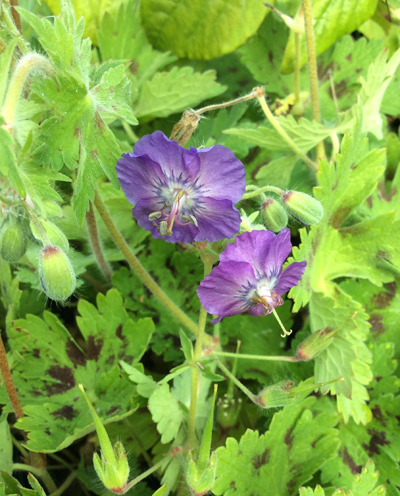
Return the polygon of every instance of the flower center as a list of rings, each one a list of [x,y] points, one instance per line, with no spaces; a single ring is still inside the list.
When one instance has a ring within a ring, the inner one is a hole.
[[[181,226],[190,225],[197,225],[196,218],[192,215],[182,215],[181,210],[185,203],[186,198],[188,194],[186,190],[182,189],[175,190],[170,201],[165,203],[161,211],[154,212],[149,215],[149,219],[152,223],[157,228],[161,235],[171,236],[174,223]],[[169,212],[165,211],[169,209]]]
[[[274,307],[282,305],[284,302],[280,295],[275,291],[271,289],[267,289],[264,285],[257,287],[257,291],[251,299],[256,305],[259,315],[268,315],[272,312]]]

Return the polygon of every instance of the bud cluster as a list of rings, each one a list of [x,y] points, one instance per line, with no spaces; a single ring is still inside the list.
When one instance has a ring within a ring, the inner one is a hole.
[[[310,195],[292,190],[285,192],[281,191],[279,199],[265,196],[261,206],[261,214],[267,229],[273,232],[278,233],[288,225],[289,216],[304,225],[311,225],[318,224],[321,220],[323,216],[323,208],[320,202]]]
[[[69,244],[65,235],[55,224],[50,221],[35,217],[29,204],[22,209],[19,205],[11,208],[1,208],[5,217],[0,228],[0,255],[2,259],[11,264],[17,264],[27,251],[32,261],[32,254],[40,252],[37,261],[37,269],[40,281],[44,291],[49,298],[62,303],[70,297],[76,288],[76,277],[72,266],[67,254],[69,250]]]

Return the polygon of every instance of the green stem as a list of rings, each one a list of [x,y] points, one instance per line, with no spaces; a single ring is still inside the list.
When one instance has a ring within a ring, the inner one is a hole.
[[[10,15],[5,3],[3,1],[2,6],[2,10],[3,18],[8,29],[13,38],[17,38],[17,44],[23,54],[25,55],[28,53],[29,49],[15,25],[11,16]]]
[[[233,353],[227,352],[214,352],[213,354],[218,356],[222,356],[230,358],[243,359],[248,359],[264,361],[277,361],[296,362],[300,360],[297,357],[283,356],[262,356],[258,355],[240,354]]]
[[[318,168],[316,164],[311,160],[303,153],[289,136],[283,129],[270,110],[266,102],[264,94],[257,97],[261,107],[268,120],[272,125],[278,133],[289,146],[312,170],[317,171]]]
[[[139,139],[139,138],[135,133],[129,123],[122,121],[122,125],[126,133],[133,143],[136,143]]]
[[[109,281],[111,281],[113,273],[104,255],[101,244],[97,227],[96,219],[94,213],[92,202],[89,202],[89,209],[86,213],[86,220],[90,242],[95,258],[99,267],[105,278]]]
[[[300,62],[301,50],[300,52],[301,45],[300,43],[301,39],[301,34],[296,32],[294,34],[295,49],[294,70],[294,89],[295,105],[300,103]]]
[[[114,223],[109,213],[98,192],[96,190],[94,203],[99,213],[111,236],[117,246],[121,251],[130,265],[137,275],[146,286],[182,324],[195,334],[197,334],[197,325],[171,300],[157,284],[132,252],[117,228]]]
[[[39,54],[31,53],[24,56],[19,62],[15,70],[10,82],[2,110],[2,114],[5,120],[4,128],[11,134],[13,133],[14,118],[17,105],[24,85],[27,77],[32,70],[39,68],[49,73],[54,71],[54,70],[49,60],[45,57]]]
[[[240,350],[241,345],[241,341],[239,339],[237,342],[236,353],[232,353],[234,360],[233,363],[232,369],[232,373],[235,377],[236,375],[237,367],[239,355],[238,354]],[[233,399],[234,387],[234,381],[230,380],[227,391],[226,395],[228,399],[232,400]],[[214,355],[221,355],[221,353],[219,352],[214,352]]]
[[[308,58],[309,72],[310,87],[313,119],[319,123],[321,122],[318,89],[318,76],[315,44],[313,26],[312,7],[311,0],[303,0],[303,6],[305,29],[306,41]],[[325,153],[323,141],[317,144],[317,159],[325,159]]]
[[[162,459],[152,467],[137,477],[127,484],[126,491],[127,491],[135,485],[150,475],[161,467],[165,461],[166,460]]]
[[[11,436],[12,440],[12,442],[22,454],[25,459],[28,459],[29,455],[29,453],[22,445],[14,436]]]
[[[76,477],[76,473],[73,472],[68,476],[64,482],[60,487],[50,494],[50,496],[59,496],[69,487]]]
[[[196,440],[195,431],[195,422],[197,401],[198,389],[198,382],[199,374],[196,362],[200,360],[203,346],[207,313],[205,309],[201,306],[199,318],[198,329],[193,357],[193,361],[191,369],[191,396],[189,416],[188,436],[187,447],[189,449],[194,448]],[[212,264],[203,259],[204,267],[204,276],[208,275],[212,269]]]
[[[247,193],[244,194],[241,201],[249,199],[261,195],[266,192],[272,192],[277,194],[282,197],[284,196],[285,192],[282,190],[276,187],[272,186],[266,186],[261,188],[254,187],[258,189],[256,189]],[[245,190],[251,189],[255,186],[250,185],[253,187],[248,186]]]
[[[256,403],[258,402],[257,397],[236,378],[216,357],[216,360],[217,364],[222,371],[234,382],[236,386],[240,389],[248,396],[251,401]]]

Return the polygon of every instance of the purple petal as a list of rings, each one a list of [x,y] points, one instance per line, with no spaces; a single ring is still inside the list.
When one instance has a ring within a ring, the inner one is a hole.
[[[201,303],[208,313],[219,315],[218,321],[224,317],[236,315],[245,312],[249,309],[249,301],[247,296],[251,288],[255,288],[257,282],[251,265],[245,262],[224,262],[213,268],[211,272],[200,285],[197,289],[197,293]]]
[[[265,273],[264,268],[264,260],[267,259],[271,246],[274,242],[277,236],[273,233],[269,231],[254,231],[244,233],[236,237],[235,243],[228,244],[225,250],[220,256],[220,261],[223,262],[233,261],[242,262],[247,262],[251,264],[257,277],[260,278],[264,277]]]
[[[202,241],[206,240],[212,242],[220,240],[224,238],[231,238],[239,232],[241,220],[239,212],[233,205],[230,200],[217,199],[205,197],[200,197],[194,213],[198,224],[199,233],[196,237],[195,241]]]
[[[279,232],[275,239],[271,244],[267,256],[263,260],[263,264],[264,272],[268,278],[278,277],[281,273],[283,264],[292,250],[292,246],[290,238],[290,230],[287,228]]]
[[[200,170],[196,177],[196,183],[201,190],[202,196],[209,196],[218,199],[229,199],[235,204],[241,199],[245,191],[246,182],[245,179],[245,169],[241,161],[237,159],[231,150],[221,145],[216,145],[211,147],[197,150],[191,147],[191,153],[197,153],[200,160]]]
[[[137,157],[132,154],[123,154],[120,160],[118,160],[116,168],[119,181],[128,201],[134,205],[141,199],[157,195],[157,189],[161,187],[165,182],[165,176],[159,165],[147,156]]]
[[[174,224],[171,236],[165,236],[160,234],[156,226],[153,225],[149,219],[150,214],[161,209],[164,203],[163,199],[159,197],[152,197],[150,198],[146,198],[139,200],[134,209],[132,210],[133,216],[137,221],[138,225],[151,232],[152,236],[158,239],[162,238],[167,242],[175,243],[180,242],[185,243],[192,243],[199,232],[199,229],[193,225],[189,225],[181,226],[176,223]]]
[[[294,286],[296,286],[301,279],[307,264],[306,260],[301,262],[294,262],[285,269],[279,279],[279,283],[275,286],[274,290],[281,296]]]
[[[200,165],[200,161],[197,157],[196,150],[187,150],[179,146],[175,141],[169,140],[160,130],[141,138],[134,146],[134,154],[137,156],[147,155],[152,160],[158,163],[165,174],[171,177],[178,178],[182,173],[185,177],[191,177],[191,182],[198,173]]]

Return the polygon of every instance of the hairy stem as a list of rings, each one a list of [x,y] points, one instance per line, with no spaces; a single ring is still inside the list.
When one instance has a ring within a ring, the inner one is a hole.
[[[247,359],[265,361],[277,361],[296,362],[300,360],[297,357],[281,356],[265,356],[257,355],[241,354],[226,352],[213,352],[214,355],[238,359]]]
[[[2,110],[2,114],[5,120],[4,128],[12,135],[13,130],[15,111],[24,85],[27,77],[32,70],[39,68],[50,73],[54,70],[49,60],[45,57],[39,54],[31,53],[24,56],[19,62],[15,70],[10,82]]]
[[[14,463],[12,467],[13,471],[26,471],[30,472],[41,479],[45,486],[46,486],[50,493],[57,491],[57,487],[54,482],[47,470],[30,465],[18,463]]]
[[[204,107],[195,111],[196,114],[199,115],[209,111],[226,108],[246,101],[256,98],[256,91],[252,89],[252,92],[242,97],[237,98],[233,100],[219,104],[215,104]]]
[[[94,203],[99,213],[111,236],[117,246],[123,254],[131,267],[137,275],[146,286],[185,327],[189,329],[192,333],[197,334],[197,325],[170,299],[158,285],[146,270],[141,264],[135,255],[134,255],[114,223],[106,207],[97,191],[96,190]]]
[[[193,357],[193,361],[191,369],[191,398],[189,416],[189,422],[188,435],[187,448],[190,449],[195,447],[196,438],[195,433],[195,422],[197,401],[199,373],[197,366],[197,362],[201,359],[205,329],[207,314],[206,310],[201,306],[199,318],[198,329]],[[212,263],[207,260],[207,256],[203,258],[204,268],[204,276],[208,275],[212,269]]]
[[[312,9],[311,0],[303,0],[303,5],[305,29],[306,41],[308,58],[309,72],[310,87],[313,119],[319,123],[321,122],[318,89],[318,76],[315,44],[313,26]],[[317,159],[325,159],[325,153],[323,141],[317,144]]]
[[[26,201],[22,201],[21,204],[22,206],[26,211],[31,221],[37,230],[40,237],[40,239],[44,245],[51,245],[51,243],[48,237],[45,229],[41,223],[39,221],[32,211],[32,209],[28,204]]]
[[[16,391],[7,359],[6,352],[1,335],[0,337],[0,369],[3,380],[4,385],[6,389],[9,399],[17,419],[24,417],[24,415],[20,400]]]
[[[126,489],[127,491],[132,487],[144,479],[157,470],[163,465],[165,460],[163,459],[162,459],[152,467],[137,477],[127,484],[127,488]]]
[[[66,479],[60,487],[50,494],[50,496],[59,496],[69,487],[76,477],[76,473],[74,472],[72,472]]]
[[[13,19],[10,14],[4,1],[1,8],[2,14],[2,19],[4,20],[5,24],[13,38],[17,38],[17,44],[19,48],[24,55],[28,53],[29,49],[13,21]]]
[[[128,136],[132,141],[134,143],[136,143],[139,139],[138,137],[133,130],[129,123],[122,121],[122,124],[123,128]]]
[[[282,197],[285,194],[284,191],[279,188],[272,186],[264,186],[266,187],[259,188],[255,187],[254,191],[251,191],[243,195],[242,200],[246,200],[263,194],[266,192],[272,192],[277,194]],[[251,188],[249,187],[248,186],[247,190]]]
[[[232,353],[234,359],[232,369],[232,373],[234,376],[236,375],[238,359],[239,357],[238,353],[239,353],[241,345],[241,341],[239,339],[237,342],[236,353]],[[234,395],[234,382],[230,379],[226,395],[230,400],[232,400]],[[220,355],[222,353],[214,352],[214,354]]]
[[[251,401],[257,403],[258,401],[256,396],[246,387],[221,363],[218,359],[216,359],[218,367],[232,380],[237,387],[243,391],[246,396],[248,396]]]
[[[290,147],[312,170],[317,171],[317,165],[304,154],[284,130],[279,123],[270,110],[266,102],[264,94],[260,92],[257,97],[261,107],[268,120],[282,138]]]
[[[295,49],[294,70],[294,89],[295,105],[300,103],[300,57],[301,53],[300,48],[301,34],[296,32],[294,34]]]
[[[94,213],[92,202],[89,202],[89,209],[86,213],[86,222],[87,224],[90,242],[92,249],[98,265],[105,278],[109,281],[111,281],[113,273],[104,255],[101,244],[97,227],[96,219]]]

